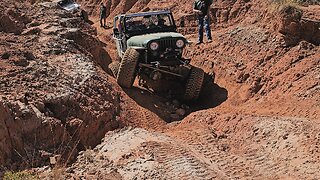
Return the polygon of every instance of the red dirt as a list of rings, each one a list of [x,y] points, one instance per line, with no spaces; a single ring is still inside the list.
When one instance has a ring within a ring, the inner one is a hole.
[[[214,74],[214,82],[208,80],[198,102],[186,105],[172,101],[172,97],[155,94],[135,85],[133,89],[120,89],[112,78],[104,72],[110,60],[118,60],[112,37],[112,16],[122,12],[134,12],[168,8],[174,12],[177,22],[183,17],[186,21],[186,26],[178,29],[192,42],[197,38],[195,17],[192,13],[192,2],[184,0],[178,2],[149,0],[112,0],[107,3],[109,13],[107,29],[99,28],[98,13],[100,1],[79,1],[94,23],[92,28],[85,23],[66,21],[73,16],[52,8],[38,5],[29,7],[33,10],[25,14],[39,28],[31,29],[29,21],[19,20],[6,23],[18,22],[12,26],[17,26],[16,36],[0,26],[0,54],[3,58],[10,54],[9,59],[5,58],[0,60],[1,76],[0,137],[6,137],[0,140],[0,163],[16,163],[22,167],[29,167],[22,163],[24,159],[15,159],[17,152],[30,151],[36,147],[37,153],[45,151],[50,153],[49,157],[62,154],[53,147],[60,144],[67,150],[69,146],[60,141],[66,132],[66,141],[75,144],[80,140],[82,146],[77,146],[76,150],[82,150],[74,163],[58,172],[46,166],[34,170],[42,178],[104,179],[108,176],[112,179],[298,179],[320,179],[320,146],[320,90],[319,5],[312,5],[305,7],[276,7],[265,1],[257,0],[217,1],[211,8],[213,43],[197,46],[193,42],[187,48],[183,55],[192,59],[192,64],[202,68],[209,74]],[[180,122],[172,116],[179,107],[186,111],[186,115],[178,117]],[[35,134],[40,138],[37,142],[47,142],[48,146],[38,146],[33,139]],[[87,124],[77,133],[75,141],[72,136],[79,126],[79,122]],[[41,158],[41,162],[31,166],[49,165],[48,159]],[[82,23],[78,31],[67,29]],[[31,127],[21,125],[18,120],[29,122]],[[64,97],[66,89],[73,93],[68,98]],[[29,109],[30,116],[23,116],[24,109]],[[52,100],[46,100],[49,93],[54,95]],[[68,25],[54,25],[62,20]],[[37,107],[42,118],[37,117]],[[40,18],[31,16],[37,12]],[[12,19],[16,19],[9,13],[5,12]],[[50,20],[42,15],[54,17]],[[54,132],[48,126],[56,127]],[[78,82],[79,86],[74,86],[73,82]],[[40,110],[42,102],[45,110]],[[8,8],[2,4],[1,9]],[[6,165],[2,170],[11,167]],[[42,125],[45,121],[49,126]],[[67,49],[60,54],[61,49]]]

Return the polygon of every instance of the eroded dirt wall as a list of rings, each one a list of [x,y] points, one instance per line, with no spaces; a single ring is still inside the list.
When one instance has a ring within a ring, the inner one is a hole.
[[[31,6],[28,4],[6,1],[0,3],[0,9],[6,10],[2,12],[9,21],[1,21],[0,32],[0,125],[1,132],[0,147],[0,168],[13,170],[44,165],[49,163],[49,157],[62,156],[62,159],[56,158],[58,162],[65,163],[71,162],[78,151],[95,146],[100,143],[106,132],[118,128],[119,124],[117,117],[120,111],[120,102],[118,90],[114,87],[105,70],[107,66],[111,61],[110,57],[104,48],[104,44],[95,37],[96,31],[76,14],[70,13],[58,8],[56,4],[51,2],[37,3]],[[10,27],[9,30],[2,27]],[[22,28],[17,29],[14,25]]]

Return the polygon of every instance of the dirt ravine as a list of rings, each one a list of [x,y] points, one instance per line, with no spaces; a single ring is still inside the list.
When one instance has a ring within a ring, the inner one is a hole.
[[[196,46],[197,30],[196,16],[192,12],[192,2],[185,0],[177,2],[166,0],[115,0],[107,1],[108,17],[108,25],[106,29],[100,27],[98,18],[100,1],[78,1],[87,12],[92,23],[83,21],[77,14],[72,14],[57,8],[53,2],[34,3],[22,2],[5,1],[0,3],[0,66],[0,177],[7,170],[24,170],[42,179],[320,179],[320,45],[320,5],[313,1],[307,1],[301,6],[275,5],[269,1],[255,0],[215,1],[210,10],[213,42]],[[184,56],[191,59],[191,64],[203,68],[211,78],[207,78],[198,102],[191,104],[185,104],[168,95],[152,93],[140,87],[135,82],[133,89],[125,89],[118,86],[107,68],[109,62],[118,60],[112,36],[112,17],[120,13],[146,11],[159,9],[168,9],[172,10],[179,26],[181,18],[185,20],[185,26],[177,29],[191,42],[184,51]],[[61,161],[57,166],[50,165],[50,157]]]

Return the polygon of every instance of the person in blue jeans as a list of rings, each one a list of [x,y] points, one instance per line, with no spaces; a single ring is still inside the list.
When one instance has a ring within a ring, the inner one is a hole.
[[[103,4],[105,3],[101,3],[100,6],[100,23],[101,27],[107,28],[106,27],[106,22],[107,10],[105,5]]]
[[[211,4],[212,4],[212,0],[196,0],[194,3],[193,10],[196,14],[197,12],[198,22],[198,28],[199,26],[198,33],[198,40],[197,45],[203,43],[203,29],[205,29],[206,35],[209,43],[212,42],[212,38],[211,34],[210,23],[209,9]]]

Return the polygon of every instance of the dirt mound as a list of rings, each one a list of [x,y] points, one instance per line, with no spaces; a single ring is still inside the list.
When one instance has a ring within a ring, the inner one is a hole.
[[[84,152],[78,159],[77,163],[68,169],[68,171],[73,172],[77,177],[90,178],[98,178],[110,174],[115,173],[113,169],[117,166],[117,170],[116,173],[122,178],[126,179],[134,177],[138,178],[165,179],[170,179],[179,177],[189,172],[190,176],[186,175],[183,178],[190,178],[195,177],[202,178],[219,177],[217,172],[214,171],[194,154],[189,153],[187,147],[164,134],[152,133],[142,129],[133,129],[129,128],[116,132],[116,136],[112,133],[107,134],[104,140],[104,143],[98,146],[94,150]],[[90,161],[99,164],[99,160],[105,162],[105,169],[95,166],[89,162],[86,164],[81,164],[89,157]],[[91,176],[88,171],[82,169],[86,169],[94,173]],[[70,178],[69,173],[65,177]],[[125,146],[121,145],[124,143],[128,144]],[[100,174],[97,176],[93,175],[95,174]]]
[[[120,125],[117,119],[120,109],[119,93],[113,86],[105,72],[96,63],[108,63],[109,57],[101,45],[100,41],[93,37],[95,29],[84,22],[81,18],[57,8],[55,3],[42,3],[31,6],[23,6],[23,4],[12,4],[8,1],[0,4],[12,9],[7,12],[11,17],[26,19],[23,30],[15,27],[9,27],[15,30],[19,30],[20,35],[12,35],[6,29],[0,32],[0,69],[1,82],[0,87],[0,130],[1,134],[0,149],[0,164],[1,172],[5,169],[15,169],[40,166],[49,163],[49,157],[61,155],[61,162],[70,162],[78,151],[98,144],[107,131],[115,129]],[[24,13],[23,17],[18,14]]]
[[[78,158],[77,162],[67,169],[64,178],[79,177],[88,179],[105,177],[111,174],[116,175],[122,179],[134,178],[169,179],[191,178],[208,179],[216,178],[225,179],[245,178],[249,179],[264,178],[306,178],[310,177],[319,178],[318,167],[319,153],[317,149],[319,141],[318,132],[320,126],[305,119],[289,118],[256,117],[227,114],[208,114],[201,112],[193,115],[186,119],[180,124],[163,133],[151,132],[141,129],[135,129],[129,128],[107,134],[103,142],[94,149],[83,152]],[[205,118],[207,119],[200,122],[194,120]],[[309,131],[305,132],[306,127]]]

